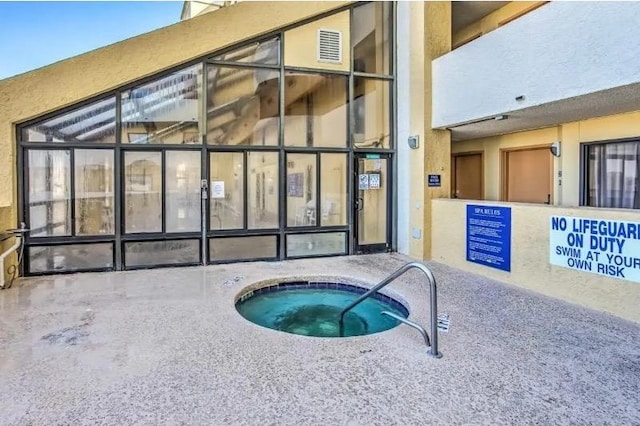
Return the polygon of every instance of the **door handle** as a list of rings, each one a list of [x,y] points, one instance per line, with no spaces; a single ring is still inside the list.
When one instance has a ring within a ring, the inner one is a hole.
[[[359,197],[357,197],[356,200],[356,211],[358,211],[358,212],[363,210],[363,198]]]
[[[551,203],[551,195],[549,194],[547,194],[547,201],[544,203],[550,205]]]

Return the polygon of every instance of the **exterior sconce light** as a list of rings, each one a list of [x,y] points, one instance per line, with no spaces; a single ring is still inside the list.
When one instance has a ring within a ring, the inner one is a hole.
[[[419,135],[410,135],[408,138],[408,145],[410,149],[418,149],[419,147]]]
[[[560,157],[561,153],[561,144],[558,140],[557,142],[552,143],[549,149],[550,149],[552,155],[556,157]]]

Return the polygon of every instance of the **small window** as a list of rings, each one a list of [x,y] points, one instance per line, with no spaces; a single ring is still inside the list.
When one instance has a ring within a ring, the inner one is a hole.
[[[585,164],[586,172],[586,202],[588,206],[598,207],[640,209],[640,140],[635,141],[595,144],[587,145],[585,150],[586,158]]]

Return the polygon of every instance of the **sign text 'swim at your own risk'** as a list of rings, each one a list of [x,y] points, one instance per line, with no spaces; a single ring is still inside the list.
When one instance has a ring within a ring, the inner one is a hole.
[[[617,278],[640,283],[640,222],[621,221],[558,216],[550,216],[550,264]]]

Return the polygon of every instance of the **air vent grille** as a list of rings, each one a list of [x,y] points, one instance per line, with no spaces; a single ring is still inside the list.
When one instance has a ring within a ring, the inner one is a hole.
[[[318,47],[317,60],[321,62],[342,64],[342,33],[336,30],[318,29]]]

